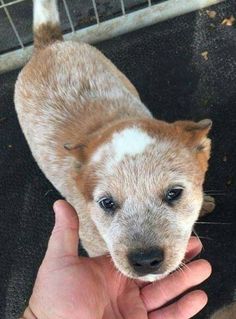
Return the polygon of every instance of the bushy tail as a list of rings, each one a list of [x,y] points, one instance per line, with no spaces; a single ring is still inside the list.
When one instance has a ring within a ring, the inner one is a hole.
[[[57,0],[34,0],[33,11],[33,21],[34,43],[34,47],[37,49],[43,48],[52,43],[58,40],[63,40],[62,33],[61,34],[59,15],[57,4]]]

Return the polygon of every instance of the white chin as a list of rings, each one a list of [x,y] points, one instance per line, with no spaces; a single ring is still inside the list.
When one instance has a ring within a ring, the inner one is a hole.
[[[155,274],[157,275],[153,274],[146,275],[142,277],[137,278],[139,279],[139,280],[147,282],[152,282],[163,279],[165,277],[169,274],[168,273],[164,273],[162,274]]]

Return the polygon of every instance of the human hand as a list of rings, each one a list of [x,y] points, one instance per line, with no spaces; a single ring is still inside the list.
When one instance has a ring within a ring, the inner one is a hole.
[[[203,291],[197,290],[188,293],[175,302],[169,304],[170,301],[192,287],[199,284],[209,277],[212,269],[206,260],[198,260],[191,262],[185,267],[175,272],[161,280],[150,284],[138,282],[125,277],[116,270],[109,256],[103,256],[94,258],[78,257],[77,253],[78,245],[78,217],[73,208],[66,201],[59,200],[54,205],[56,220],[49,242],[47,252],[38,272],[32,295],[29,302],[29,306],[22,317],[26,319],[36,318],[41,319],[147,319],[157,319],[161,318],[170,319],[189,319],[202,309],[207,302],[207,296]],[[191,238],[185,258],[189,260],[200,252],[202,248],[199,239]]]

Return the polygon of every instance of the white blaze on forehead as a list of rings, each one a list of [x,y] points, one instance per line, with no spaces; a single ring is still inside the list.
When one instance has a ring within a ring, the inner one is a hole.
[[[108,143],[99,148],[92,157],[92,161],[97,161],[101,160],[103,153],[109,151],[111,156],[110,165],[120,162],[126,155],[132,156],[143,153],[146,148],[151,145],[155,143],[155,139],[151,137],[144,131],[135,127],[127,128],[122,131],[113,134],[111,142]]]
[[[118,162],[123,159],[124,155],[130,155],[130,156],[138,154],[143,153],[146,147],[154,143],[156,141],[145,132],[138,128],[128,128],[120,132],[114,134],[111,143],[115,151],[115,156],[114,161]]]

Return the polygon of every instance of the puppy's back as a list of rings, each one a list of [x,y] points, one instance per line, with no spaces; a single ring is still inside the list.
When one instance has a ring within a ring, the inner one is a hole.
[[[92,132],[120,118],[144,116],[150,116],[149,112],[141,102],[135,89],[129,81],[103,54],[89,44],[63,41],[59,23],[59,17],[56,0],[34,0],[34,21],[33,25],[35,46],[32,58],[20,73],[16,83],[15,92],[15,104],[20,124],[33,154],[38,164],[48,178],[62,194],[66,195],[65,189],[71,181],[71,172],[74,168],[74,159],[62,145],[68,143],[75,144],[84,143],[84,139]],[[68,181],[64,181],[67,175]]]
[[[60,22],[59,13],[57,5],[57,0],[34,0],[33,19],[34,46],[34,51],[36,52],[41,49],[43,49],[52,44],[58,41],[63,41],[63,38],[60,26]],[[139,97],[138,93],[135,88],[125,76],[102,54],[97,50],[89,45],[89,50],[95,50],[95,58],[100,64],[104,64],[108,68],[111,73],[115,75],[130,92],[136,96]],[[85,50],[84,55],[85,60],[91,58]],[[83,47],[87,49],[85,43]],[[78,51],[78,56],[80,53]],[[47,57],[43,60],[45,61]],[[83,59],[83,55],[81,58]],[[66,51],[65,54],[66,57]]]

